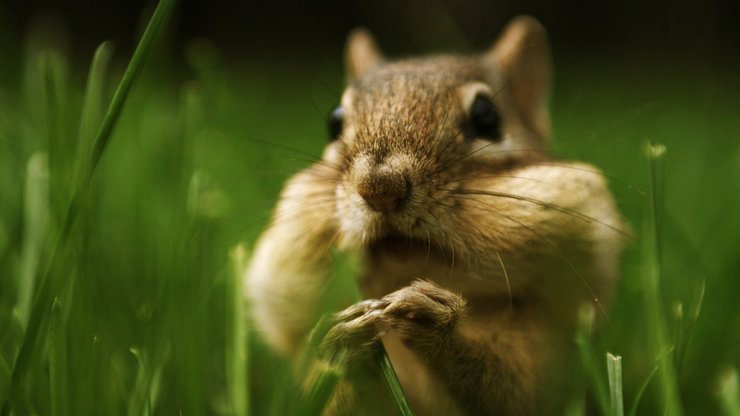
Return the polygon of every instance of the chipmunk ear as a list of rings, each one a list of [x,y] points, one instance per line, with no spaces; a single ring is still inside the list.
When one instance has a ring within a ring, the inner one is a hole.
[[[537,20],[529,16],[520,16],[513,19],[505,28],[502,34],[486,55],[498,65],[510,85],[517,108],[527,123],[545,140],[550,134],[550,121],[549,112],[547,107],[550,95],[552,68],[550,48],[545,29]]]
[[[348,36],[345,49],[345,57],[347,76],[349,82],[361,77],[365,72],[384,61],[384,57],[377,44],[372,34],[367,30],[363,28],[355,28]]]

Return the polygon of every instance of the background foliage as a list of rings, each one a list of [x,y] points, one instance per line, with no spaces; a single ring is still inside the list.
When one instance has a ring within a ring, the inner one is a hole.
[[[132,29],[154,10],[134,3],[135,13],[119,15],[129,26],[86,23],[111,17],[100,11],[56,4],[3,4],[0,22],[20,15],[20,23],[3,26],[0,73],[0,398],[9,397],[16,414],[176,414],[281,413],[295,390],[284,361],[267,350],[240,310],[238,272],[250,247],[266,222],[283,180],[318,156],[325,141],[325,117],[342,90],[341,51],[344,31],[361,22],[375,29],[391,55],[441,49],[473,50],[486,47],[507,17],[525,10],[542,18],[553,35],[557,74],[552,108],[554,124],[553,153],[560,158],[590,161],[604,170],[639,239],[629,248],[611,321],[588,344],[582,364],[584,388],[597,398],[606,385],[606,350],[622,356],[625,409],[630,410],[640,394],[639,413],[654,414],[672,406],[671,389],[675,387],[686,414],[740,412],[736,373],[740,360],[740,263],[737,246],[740,241],[740,146],[737,139],[740,89],[733,31],[725,25],[727,4],[677,5],[667,14],[649,7],[630,13],[629,3],[613,10],[585,9],[574,26],[571,3],[559,9],[534,2],[527,4],[504,3],[490,26],[472,11],[489,11],[491,4],[470,2],[468,13],[441,1],[425,16],[413,13],[413,2],[395,11],[382,1],[371,9],[350,3],[338,8],[304,10],[230,9],[225,1],[212,5],[184,3],[160,38],[124,106],[68,238],[53,255],[70,200],[87,168],[93,140],[140,32]],[[10,376],[27,331],[36,295],[44,309],[39,336],[23,378],[14,386]],[[60,260],[48,271],[52,290],[39,294],[39,283],[54,255]],[[646,142],[665,144],[665,156],[648,160]],[[94,46],[112,36],[117,44],[100,46],[93,60]],[[633,25],[651,20],[654,32]],[[665,329],[664,340],[655,337],[658,328]],[[693,13],[693,27],[683,27]],[[269,27],[279,17],[280,29]]]

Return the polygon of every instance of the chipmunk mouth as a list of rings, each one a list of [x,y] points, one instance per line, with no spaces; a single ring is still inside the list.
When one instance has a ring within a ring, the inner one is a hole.
[[[392,231],[370,242],[367,248],[367,252],[373,256],[389,256],[398,259],[407,259],[412,257],[421,255],[427,257],[434,253],[439,253],[441,249],[438,244],[430,239],[425,239],[413,237],[396,231]]]
[[[387,253],[402,257],[406,256],[419,249],[426,248],[427,244],[417,239],[412,238],[397,232],[391,232],[371,242],[368,247],[368,251],[372,254],[385,254]]]

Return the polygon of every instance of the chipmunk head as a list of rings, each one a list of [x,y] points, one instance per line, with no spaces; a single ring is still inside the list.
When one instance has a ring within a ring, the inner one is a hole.
[[[337,187],[337,208],[340,225],[339,246],[354,247],[366,245],[390,235],[399,235],[411,239],[444,239],[445,230],[439,225],[454,207],[456,200],[447,196],[472,174],[497,173],[544,157],[549,130],[548,100],[550,85],[550,55],[545,31],[539,23],[530,17],[519,17],[507,26],[500,38],[486,53],[473,57],[441,56],[386,62],[369,32],[359,29],[349,35],[346,54],[349,83],[339,105],[330,115],[329,126],[331,141],[325,152],[325,160],[340,168],[342,174]]]

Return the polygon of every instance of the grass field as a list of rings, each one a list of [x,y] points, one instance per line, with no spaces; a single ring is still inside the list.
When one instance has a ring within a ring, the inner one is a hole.
[[[132,414],[282,414],[295,388],[286,363],[264,347],[241,306],[239,273],[251,246],[268,219],[282,181],[319,155],[325,140],[324,116],[337,100],[342,88],[341,60],[277,64],[226,61],[203,40],[187,46],[185,70],[168,61],[167,44],[153,44],[149,61],[137,55],[129,67],[143,69],[137,78],[125,71],[127,58],[105,43],[90,60],[91,72],[41,42],[27,42],[24,61],[0,68],[0,399],[11,414],[95,415]],[[617,298],[608,323],[596,335],[579,334],[583,385],[601,414],[621,414],[615,400],[623,386],[623,414],[740,414],[737,368],[740,364],[740,198],[740,80],[736,66],[705,61],[640,59],[591,60],[559,58],[553,105],[555,156],[592,162],[607,172],[619,204],[638,236],[628,250]],[[621,380],[607,377],[607,351],[621,356]],[[122,79],[132,81],[130,95],[118,86]],[[583,414],[577,396],[569,414]]]

